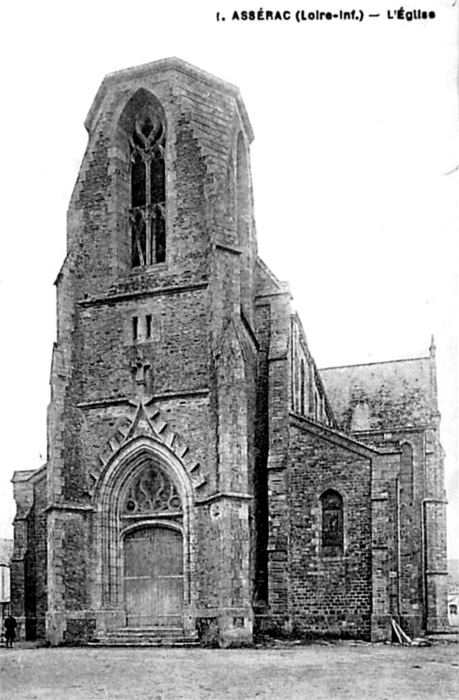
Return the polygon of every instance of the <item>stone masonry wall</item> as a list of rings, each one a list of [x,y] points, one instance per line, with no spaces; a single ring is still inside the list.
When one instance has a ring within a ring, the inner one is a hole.
[[[437,431],[421,429],[417,430],[410,429],[383,433],[363,433],[358,436],[360,440],[384,450],[392,449],[398,452],[397,463],[390,469],[376,470],[375,475],[375,488],[385,495],[390,519],[386,526],[385,538],[387,545],[392,542],[389,569],[390,611],[399,621],[405,631],[412,636],[417,636],[427,629],[440,629],[444,626],[446,597],[443,593],[437,593],[444,585],[446,566],[446,537],[443,518],[444,500],[441,454]],[[411,457],[411,472],[402,455],[404,448]],[[430,515],[438,512],[438,520]],[[428,622],[431,614],[435,622]],[[391,522],[395,529],[392,534]]]
[[[160,394],[177,390],[179,385],[182,393],[208,388],[208,362],[206,324],[207,316],[207,302],[205,288],[192,291],[179,291],[165,296],[152,294],[149,298],[98,306],[83,307],[81,331],[85,339],[83,352],[80,358],[82,378],[82,397],[86,403],[103,398],[118,398],[135,394],[135,366],[137,361],[149,364],[147,392]]]
[[[45,510],[47,503],[46,478],[46,469],[43,468],[37,472],[22,473],[17,471],[13,478],[14,492],[17,508],[14,524],[14,546],[11,567],[11,603],[12,613],[18,621],[17,635],[19,639],[35,640],[38,636],[43,638],[47,606],[47,527]]]
[[[299,421],[292,425],[287,497],[290,516],[289,543],[289,609],[294,630],[302,634],[337,635],[369,638],[371,617],[371,460],[341,443],[308,432]],[[340,555],[328,556],[322,548],[322,528],[320,495],[329,488],[336,490],[343,497],[344,519],[344,548]]]
[[[44,477],[35,484],[35,497],[34,508],[30,516],[35,518],[33,552],[35,561],[34,565],[35,571],[35,588],[36,592],[35,601],[36,633],[37,638],[43,638],[45,633],[45,626],[47,607],[47,575],[48,571],[47,560],[47,519],[45,511],[47,503],[47,499],[46,478]]]
[[[156,286],[168,286],[178,275],[182,283],[204,279],[208,273],[206,261],[211,232],[219,232],[223,240],[233,241],[233,230],[228,231],[224,202],[227,196],[228,160],[235,145],[234,125],[237,118],[236,93],[218,89],[214,81],[210,85],[203,74],[200,79],[170,65],[157,72],[153,70],[138,73],[135,79],[128,75],[105,80],[86,123],[90,132],[88,148],[73,195],[69,213],[69,249],[76,248],[82,243],[82,266],[85,271],[84,292],[89,295],[97,295],[113,283],[121,292],[150,286],[153,273]],[[154,266],[154,270],[139,270],[122,279],[130,270],[127,215],[129,205],[129,155],[128,140],[133,118],[140,104],[156,101],[161,105],[166,123],[167,215],[167,263]]]
[[[268,304],[257,309],[256,320],[256,331],[259,344],[257,367],[256,398],[255,408],[256,412],[254,443],[254,464],[253,483],[255,532],[253,553],[255,574],[254,591],[254,605],[266,606],[268,598],[268,552],[269,520],[268,489],[268,471],[267,467],[269,450],[269,365],[268,361],[270,337],[270,308]]]

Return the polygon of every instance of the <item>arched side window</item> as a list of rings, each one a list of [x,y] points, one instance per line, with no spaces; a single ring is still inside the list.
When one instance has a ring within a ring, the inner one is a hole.
[[[165,127],[161,117],[148,105],[140,110],[135,117],[133,130],[130,136],[131,186],[131,200],[130,219],[132,250],[131,262],[133,267],[145,266],[165,262],[166,256],[166,186],[165,163]]]
[[[300,412],[303,416],[305,413],[305,367],[304,362],[302,359],[300,362]]]
[[[331,489],[325,492],[321,497],[322,513],[322,550],[324,554],[331,556],[342,554],[344,541],[343,504],[343,500],[339,493]]]
[[[412,446],[408,443],[403,443],[401,446],[401,487],[407,499],[411,501],[413,498],[413,483],[414,479],[413,468],[413,453]]]

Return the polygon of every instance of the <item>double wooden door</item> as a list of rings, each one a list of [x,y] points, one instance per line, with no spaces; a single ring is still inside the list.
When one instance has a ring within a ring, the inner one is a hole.
[[[183,595],[183,538],[180,532],[171,528],[154,526],[134,530],[124,538],[124,590],[127,620],[127,625],[132,627],[175,626],[180,625],[182,621]]]

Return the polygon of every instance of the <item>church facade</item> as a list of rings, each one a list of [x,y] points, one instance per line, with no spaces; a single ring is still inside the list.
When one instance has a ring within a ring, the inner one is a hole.
[[[90,137],[68,212],[67,255],[57,279],[57,337],[53,348],[47,463],[39,470],[14,473],[13,482],[17,506],[12,573],[12,609],[24,638],[45,638],[53,644],[106,640],[112,635],[175,635],[221,645],[250,643],[255,633],[390,639],[392,617],[410,634],[442,630],[447,623],[446,556],[446,507],[439,428],[434,343],[425,358],[318,370],[298,316],[292,311],[290,290],[258,259],[249,158],[252,129],[238,89],[179,60],[169,59],[107,75],[85,122]]]

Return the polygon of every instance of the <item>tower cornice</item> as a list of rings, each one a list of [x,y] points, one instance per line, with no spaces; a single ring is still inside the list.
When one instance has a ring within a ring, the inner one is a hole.
[[[214,76],[209,73],[175,57],[170,57],[134,67],[113,72],[106,75],[96,95],[85,121],[85,126],[88,132],[91,132],[104,99],[109,90],[117,85],[121,85],[126,82],[139,81],[153,77],[158,78],[161,74],[170,73],[181,74],[233,96],[237,104],[249,142],[253,141],[254,136],[253,131],[240,91],[235,85]]]

